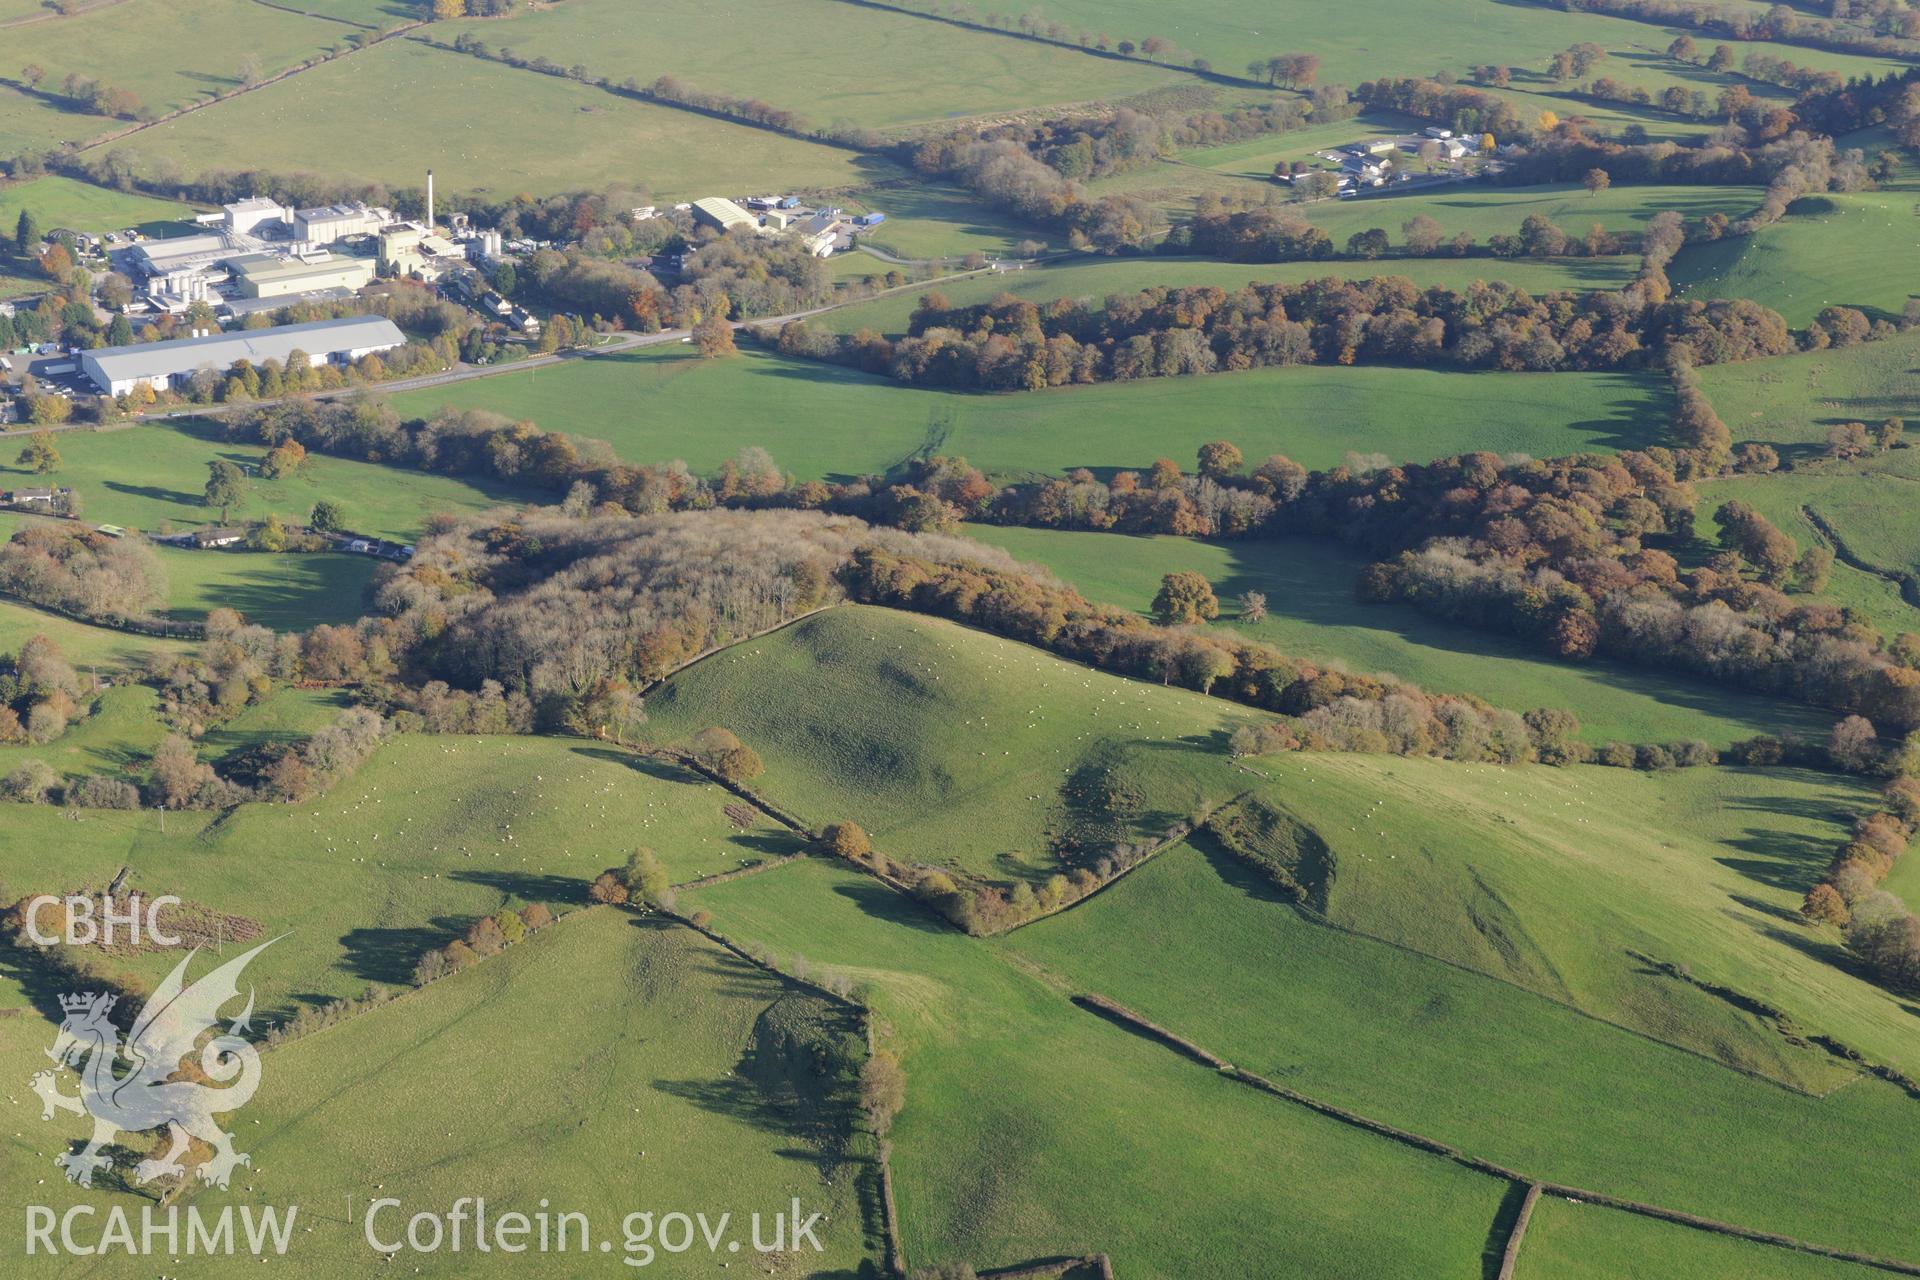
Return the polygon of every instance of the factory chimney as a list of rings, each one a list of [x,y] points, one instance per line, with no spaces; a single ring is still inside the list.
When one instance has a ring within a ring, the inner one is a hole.
[[[426,195],[426,228],[430,234],[434,232],[434,199],[433,172],[430,168],[427,172]]]

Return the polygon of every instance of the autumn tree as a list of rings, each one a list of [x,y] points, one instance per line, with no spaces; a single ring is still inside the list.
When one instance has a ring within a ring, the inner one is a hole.
[[[1237,475],[1243,465],[1244,459],[1241,450],[1230,442],[1216,441],[1204,444],[1198,449],[1198,465],[1201,474],[1213,479],[1218,480]]]
[[[1604,192],[1609,189],[1611,182],[1610,174],[1604,169],[1596,167],[1587,170],[1583,178],[1583,184],[1588,192],[1590,197]]]
[[[1166,574],[1151,605],[1154,616],[1165,625],[1188,625],[1217,618],[1220,612],[1219,605],[1211,585],[1203,575],[1188,570]]]
[[[243,499],[246,489],[246,477],[237,465],[224,459],[216,459],[208,463],[209,473],[203,492],[203,501],[206,506],[220,509],[222,524],[227,521],[231,507]]]
[[[732,326],[723,315],[710,314],[691,327],[691,333],[696,347],[703,358],[726,358],[738,353]]]
[[[850,821],[841,821],[829,824],[822,829],[819,838],[820,846],[834,855],[851,861],[863,858],[873,851],[869,835],[857,824]]]
[[[34,432],[17,458],[17,464],[29,468],[33,473],[42,475],[51,474],[61,466],[61,456],[57,450],[52,432],[43,429]]]
[[[640,847],[635,849],[619,872],[620,880],[627,890],[630,899],[636,898],[655,903],[662,903],[668,895],[671,883],[667,873],[654,851],[646,847]]]
[[[888,1133],[895,1118],[904,1105],[906,1089],[905,1075],[897,1057],[889,1050],[877,1049],[869,1056],[860,1073],[860,1104],[872,1133],[881,1138]]]
[[[1245,621],[1251,624],[1258,624],[1266,618],[1268,613],[1268,603],[1266,593],[1250,590],[1242,593],[1239,599],[1239,616]]]

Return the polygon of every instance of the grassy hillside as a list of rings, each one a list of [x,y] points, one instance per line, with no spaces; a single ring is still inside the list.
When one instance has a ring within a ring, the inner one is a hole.
[[[675,200],[769,186],[840,187],[876,177],[876,171],[854,154],[715,119],[621,98],[572,81],[535,74],[398,39],[141,134],[123,146],[148,165],[170,160],[191,173],[226,162],[235,135],[273,136],[302,155],[307,167],[330,174],[416,187],[424,182],[425,157],[405,149],[364,145],[397,115],[440,140],[431,157],[441,188],[509,198],[517,192],[549,193],[623,185]],[[474,117],[471,102],[509,100],[514,111]],[[567,146],[552,143],[563,132]]]
[[[54,807],[4,806],[7,839],[0,841],[0,881],[20,889],[105,883],[123,864],[136,867],[133,886],[148,894],[172,893],[259,921],[270,935],[292,930],[259,988],[262,1011],[356,993],[369,982],[405,985],[421,952],[446,943],[477,916],[535,900],[561,906],[583,901],[586,882],[643,843],[655,849],[675,881],[684,881],[792,850],[794,842],[769,824],[738,828],[724,813],[727,793],[675,770],[586,743],[553,739],[407,736],[385,745],[354,777],[326,796],[302,805],[246,805],[219,820],[193,813],[168,815],[163,835],[158,813],[83,811],[73,820]],[[210,751],[252,733],[329,718],[314,710],[285,705],[228,729]],[[156,977],[167,957],[147,956],[130,963]],[[63,852],[58,866],[48,866],[42,851],[56,844]],[[54,761],[60,743],[32,754]]]
[[[1884,570],[1910,573],[1920,566],[1920,509],[1915,506],[1916,490],[1920,488],[1920,465],[1911,449],[1849,463],[1831,464],[1765,476],[1728,478],[1702,487],[1703,502],[1714,505],[1735,499],[1750,503],[1805,547],[1832,544],[1807,513],[1817,515],[1844,540],[1852,554]],[[1828,594],[1834,601],[1861,609],[1885,632],[1920,631],[1920,612],[1890,579],[1836,562]]]
[[[698,470],[710,470],[745,446],[765,446],[779,465],[801,477],[843,478],[885,471],[919,452],[964,456],[993,475],[1014,478],[1089,468],[1145,468],[1163,454],[1189,464],[1202,442],[1232,438],[1253,458],[1281,451],[1309,466],[1334,466],[1350,451],[1420,462],[1478,447],[1547,456],[1645,446],[1663,438],[1667,391],[1663,382],[1645,375],[1457,373],[1418,369],[1304,366],[991,395],[912,388],[842,367],[755,351],[724,361],[703,361],[677,348],[569,362],[562,368],[504,375],[395,396],[402,413],[425,416],[444,406],[484,408],[582,436],[609,440],[622,457],[645,464],[680,458]]]
[[[1912,1234],[1894,1212],[1837,1172],[1885,1160],[1911,1167],[1912,1100],[1890,1086],[1860,1080],[1820,1099],[1738,1071],[1768,1057],[1774,1070],[1839,1084],[1840,1073],[1686,988],[1661,997],[1673,1031],[1712,1029],[1725,1037],[1726,1065],[1575,1012],[1563,1004],[1410,950],[1307,921],[1229,854],[1184,846],[1168,852],[1082,905],[995,943],[1066,990],[1105,994],[1271,1080],[1536,1175],[1830,1243],[1911,1252]],[[1402,762],[1316,758],[1314,773],[1294,772],[1282,796],[1317,802],[1301,814],[1338,847],[1337,894],[1385,894],[1414,909],[1422,892],[1436,892],[1435,925],[1481,941],[1480,930],[1448,911],[1476,872],[1499,876],[1468,851],[1443,856],[1407,808],[1389,813],[1393,842],[1359,847],[1404,879],[1396,886],[1360,856],[1345,824],[1326,821],[1327,797],[1308,794],[1339,786],[1334,803],[1366,803],[1360,778],[1397,792]],[[1511,929],[1515,946],[1550,945],[1565,915],[1527,915],[1537,900],[1502,911],[1495,882],[1480,895],[1481,930]],[[1553,860],[1560,889],[1571,901],[1612,902],[1609,844],[1596,838],[1575,869]],[[1625,972],[1633,967],[1619,940],[1606,939],[1586,959]],[[1507,782],[1541,776],[1540,786],[1573,795],[1563,774],[1506,771]],[[1724,896],[1700,896],[1690,906],[1697,921],[1723,914]],[[1482,810],[1478,830],[1500,836],[1497,810]],[[1426,777],[1429,801],[1450,805],[1436,778]],[[1675,1268],[1668,1275],[1736,1274]],[[1453,888],[1438,889],[1441,872],[1456,877]]]
[[[184,643],[86,625],[7,599],[0,599],[0,652],[15,653],[26,640],[42,633],[54,641],[71,663],[97,665],[103,670],[132,670],[144,666],[147,654],[158,650],[179,651],[187,647]]]
[[[1122,96],[1188,78],[1172,69],[1094,58],[1072,51],[953,28],[931,30],[920,20],[879,10],[850,11],[831,0],[745,0],[722,9],[693,0],[669,0],[650,9],[650,22],[636,25],[621,0],[570,0],[569,4],[500,22],[473,22],[463,26],[493,47],[510,46],[520,56],[541,56],[621,81],[631,75],[644,85],[667,73],[703,89],[770,101],[820,126],[840,120],[882,128],[1033,107],[1042,102],[1078,102]]]
[[[23,208],[30,211],[44,231],[60,228],[98,234],[134,226],[153,233],[164,228],[177,234],[176,223],[193,212],[186,206],[137,194],[114,191],[58,176],[47,176],[0,188],[0,226],[12,231]]]
[[[1703,368],[1700,372],[1703,387],[1737,441],[1754,440],[1796,447],[1788,452],[1807,454],[1822,450],[1830,427],[1853,420],[1873,424],[1889,416],[1915,416],[1915,406],[1920,404],[1920,329],[1882,341]]]
[[[793,1198],[826,1218],[817,1235],[826,1249],[781,1274],[846,1275],[878,1256],[879,1242],[864,1226],[860,1198],[869,1193],[871,1141],[854,1135],[848,1107],[824,1102],[832,1084],[809,1061],[810,1051],[850,1034],[850,1017],[686,931],[603,909],[560,923],[491,961],[384,1008],[266,1054],[260,1093],[239,1117],[236,1145],[254,1158],[229,1193],[207,1193],[206,1202],[301,1206],[294,1245],[274,1269],[293,1276],[332,1277],[370,1264],[361,1224],[370,1199],[387,1194],[404,1202],[378,1219],[383,1237],[398,1238],[412,1212],[444,1212],[460,1196],[485,1196],[490,1214],[551,1208],[588,1213],[596,1240],[609,1239],[620,1258],[624,1215],[637,1211],[733,1212],[740,1253],[657,1255],[647,1274],[711,1275],[727,1260],[755,1266],[746,1216],[787,1211]],[[44,1151],[54,1139],[78,1136],[68,1123],[40,1125],[36,1115],[16,1117],[24,1134],[0,1147],[0,1174],[56,1206],[104,1199],[52,1179]],[[469,1225],[463,1252],[401,1256],[399,1264],[433,1275],[520,1275],[530,1266],[575,1275],[619,1265],[604,1259],[477,1254]],[[39,1045],[0,1039],[0,1062],[24,1080]],[[260,1262],[243,1257],[194,1261],[196,1275],[255,1274]],[[151,1276],[152,1259],[122,1259],[94,1274]],[[271,980],[283,942],[259,956],[246,978]]]
[[[1682,251],[1670,269],[1677,298],[1747,298],[1779,311],[1792,326],[1805,326],[1827,305],[1856,306],[1874,317],[1899,318],[1909,298],[1920,295],[1920,226],[1911,192],[1888,191],[1811,197],[1795,202],[1784,219],[1747,237],[1731,237]]]
[[[1223,744],[1233,728],[1259,714],[1222,701],[1109,676],[1061,661],[1041,651],[939,620],[863,607],[843,607],[725,652],[680,673],[649,698],[649,735],[670,742],[712,724],[730,728],[765,758],[768,773],[755,786],[814,825],[851,818],[870,830],[877,846],[896,860],[960,866],[981,876],[1043,876],[1057,869],[1049,848],[1054,840],[1149,840],[1197,810],[1221,802],[1246,785],[1228,766]]]
[[[1206,57],[1224,70],[1240,73],[1249,60],[1291,50],[1313,50],[1322,56],[1321,82],[1355,84],[1385,75],[1428,76],[1443,70],[1462,76],[1471,65],[1492,62],[1514,66],[1518,86],[1546,81],[1537,71],[1555,52],[1588,40],[1615,54],[1595,70],[1630,83],[1662,83],[1692,73],[1648,52],[1664,48],[1676,33],[1655,25],[1531,4],[1503,5],[1467,16],[1442,0],[1366,0],[1361,4],[1305,9],[1278,26],[1270,13],[1244,0],[1197,0],[1173,12],[1148,0],[1042,0],[1034,12],[1074,28],[1138,40],[1155,33]],[[1882,71],[1883,61],[1761,44],[1755,46],[1821,68]]]
[[[65,431],[56,440],[62,463],[48,479],[77,490],[89,523],[112,523],[148,531],[219,524],[220,512],[202,501],[210,462],[223,458],[256,473],[265,447],[226,441],[218,424],[188,420],[101,431]],[[469,510],[528,499],[528,492],[481,478],[459,479],[344,459],[313,456],[299,476],[273,482],[249,473],[244,499],[230,510],[232,520],[258,520],[273,512],[288,521],[304,521],[317,500],[330,498],[342,505],[349,526],[359,532],[410,541],[434,512]],[[28,483],[29,473],[15,462],[18,449],[0,441],[0,486]],[[211,568],[188,572],[218,573]]]
[[[1548,1197],[1537,1205],[1521,1253],[1515,1280],[1661,1280],[1674,1275],[1738,1276],[1753,1280],[1866,1280],[1880,1273],[1836,1261],[1691,1230],[1638,1216]]]
[[[1210,543],[1192,539],[976,526],[967,533],[1070,580],[1089,598],[1146,612],[1165,573],[1186,569],[1207,576],[1224,605],[1219,625],[1270,642],[1287,653],[1364,672],[1393,674],[1435,691],[1472,693],[1516,710],[1552,705],[1576,712],[1588,740],[1660,741],[1697,737],[1718,745],[1759,732],[1825,733],[1834,718],[1815,710],[1677,675],[1604,663],[1557,663],[1520,640],[1445,622],[1406,606],[1361,604],[1353,598],[1353,586],[1368,557],[1336,542],[1314,539],[1276,539]],[[1237,617],[1236,597],[1249,590],[1266,593],[1269,613],[1258,625]]]
[[[1285,1257],[1289,1276],[1427,1277],[1476,1275],[1501,1200],[1501,1184],[1261,1096],[1070,1005],[1065,994],[991,948],[947,929],[871,879],[811,860],[685,896],[731,936],[846,971],[869,986],[876,1009],[893,1028],[908,1076],[908,1102],[893,1130],[893,1162],[906,1256],[913,1267],[959,1259],[984,1267],[1062,1253],[1107,1251],[1121,1275],[1256,1275]]]
[[[1690,965],[1695,976],[1762,999],[1883,1059],[1920,1068],[1920,1046],[1901,1003],[1831,964],[1831,938],[1802,926],[1793,914],[1872,792],[1855,781],[1822,774],[1718,768],[1654,775],[1599,768],[1516,770],[1419,760],[1373,768],[1355,756],[1271,757],[1280,803],[1324,837],[1342,868],[1326,911],[1336,922],[1492,974],[1664,1037],[1664,1006],[1695,1003],[1693,996],[1624,962],[1635,954]],[[1717,1042],[1694,1046],[1721,1056]]]
[[[70,73],[134,91],[142,104],[158,114],[242,87],[242,60],[250,56],[259,75],[270,76],[344,42],[351,29],[284,9],[256,5],[246,0],[199,0],[185,7],[162,0],[128,0],[95,12],[7,29],[5,37],[13,68],[32,62],[44,67],[53,86]],[[104,122],[105,129],[124,127],[123,122]]]

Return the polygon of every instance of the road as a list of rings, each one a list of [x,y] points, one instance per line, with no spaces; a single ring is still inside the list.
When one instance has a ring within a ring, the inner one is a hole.
[[[421,376],[334,390],[232,404],[188,405],[140,415],[123,423],[103,424],[71,422],[44,427],[53,432],[102,429],[180,418],[221,416],[227,413],[299,399],[333,399],[366,392],[386,394],[434,388],[475,379],[548,367],[568,361],[620,354],[644,348],[687,341],[690,337],[689,329],[677,328],[646,334],[624,332],[613,334],[597,346],[534,356],[502,364],[486,365],[458,364],[450,369]],[[792,321],[807,319],[849,306],[899,293],[933,287],[937,282],[923,281],[783,315],[731,322],[735,331],[754,326],[780,327]],[[1034,265],[1029,261],[1000,262],[975,271],[957,272],[939,279],[948,281]],[[30,433],[43,428],[27,422],[0,428],[0,437]]]

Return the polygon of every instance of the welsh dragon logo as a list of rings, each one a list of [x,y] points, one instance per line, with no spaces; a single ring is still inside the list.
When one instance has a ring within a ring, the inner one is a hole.
[[[250,1157],[233,1149],[233,1138],[213,1117],[235,1112],[255,1094],[261,1075],[259,1052],[240,1033],[248,1029],[254,997],[225,1030],[198,1044],[204,1035],[218,1026],[220,1009],[239,996],[238,979],[247,964],[274,940],[268,940],[187,985],[184,977],[195,952],[182,959],[144,1005],[124,1043],[108,1016],[117,997],[96,993],[61,996],[64,1018],[48,1056],[61,1068],[70,1068],[79,1076],[80,1092],[76,1097],[59,1092],[55,1070],[35,1073],[30,1086],[43,1102],[42,1120],[51,1120],[56,1109],[93,1117],[94,1131],[83,1149],[54,1157],[70,1181],[89,1188],[95,1171],[110,1167],[113,1159],[101,1151],[119,1133],[169,1129],[172,1145],[160,1158],[140,1160],[133,1173],[138,1184],[184,1172],[180,1159],[195,1138],[213,1148],[213,1155],[195,1170],[201,1181],[225,1189],[236,1166],[251,1164]],[[199,1073],[223,1088],[180,1078],[183,1061],[199,1047]],[[133,1065],[125,1074],[115,1074],[121,1056]]]

